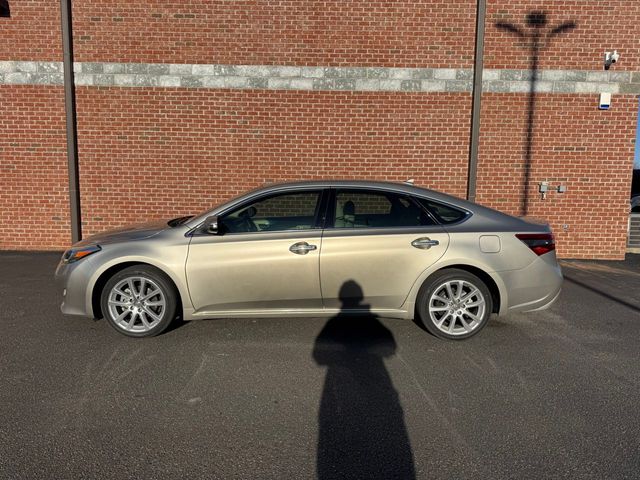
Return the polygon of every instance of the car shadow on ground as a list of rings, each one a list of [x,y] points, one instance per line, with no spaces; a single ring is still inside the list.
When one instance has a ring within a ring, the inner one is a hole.
[[[351,280],[344,283],[340,291],[342,311],[328,321],[316,339],[312,356],[316,362],[327,369],[321,398],[318,418],[319,426],[317,457],[317,472],[319,480],[334,479],[415,479],[414,459],[405,423],[403,410],[396,391],[383,360],[396,354],[396,343],[392,334],[369,309],[368,305],[362,304],[363,294],[360,285]],[[354,316],[346,314],[345,310],[354,309],[362,310],[362,315]]]

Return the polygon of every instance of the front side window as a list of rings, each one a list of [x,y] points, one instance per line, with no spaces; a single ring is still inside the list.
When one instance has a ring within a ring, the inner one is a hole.
[[[316,228],[316,213],[320,198],[320,191],[312,191],[308,192],[286,193],[270,196],[242,206],[223,216],[219,222],[224,233],[240,233],[266,231],[302,230]]]
[[[390,192],[363,190],[337,190],[335,205],[335,219],[334,224],[335,228],[372,228],[395,227],[409,227],[434,225],[433,221],[426,212],[406,196]]]

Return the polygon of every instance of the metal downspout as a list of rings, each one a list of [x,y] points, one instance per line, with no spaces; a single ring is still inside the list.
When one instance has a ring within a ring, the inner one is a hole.
[[[483,60],[486,8],[486,0],[478,0],[477,4],[476,27],[475,50],[474,69],[472,99],[472,111],[468,171],[467,194],[467,199],[474,202],[476,198],[478,151],[479,147],[480,125],[481,99],[482,95]]]
[[[70,215],[72,244],[82,239],[81,221],[78,155],[75,90],[73,66],[72,10],[71,0],[61,0],[61,20],[63,51],[64,86],[65,98],[66,133],[67,141],[68,176],[68,186],[70,205]]]

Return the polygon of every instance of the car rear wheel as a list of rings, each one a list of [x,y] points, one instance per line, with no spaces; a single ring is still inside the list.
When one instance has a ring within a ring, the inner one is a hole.
[[[141,265],[127,268],[117,273],[107,281],[102,293],[101,306],[103,314],[112,326],[119,332],[125,335],[135,337],[146,337],[158,335],[167,328],[175,316],[177,300],[175,289],[171,283],[165,276],[154,268]]]
[[[423,286],[418,296],[417,307],[420,321],[429,332],[440,338],[461,340],[468,338],[478,333],[488,322],[492,309],[492,298],[489,290],[483,281],[476,276],[466,271],[457,269],[446,269],[433,275]]]

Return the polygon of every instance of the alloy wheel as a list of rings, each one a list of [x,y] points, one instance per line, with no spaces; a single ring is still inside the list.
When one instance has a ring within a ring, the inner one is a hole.
[[[428,310],[431,319],[436,328],[446,334],[455,336],[468,334],[477,328],[482,322],[485,315],[486,305],[485,297],[479,288],[469,281],[463,280],[449,280],[438,286],[433,292],[429,299]]]
[[[108,308],[111,319],[122,329],[128,332],[137,333],[146,332],[154,328],[161,322],[166,310],[166,300],[164,292],[154,280],[141,276],[131,276],[121,280],[112,287],[108,296]]]

